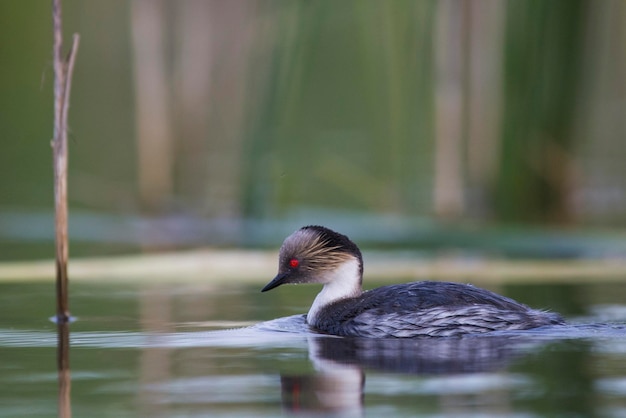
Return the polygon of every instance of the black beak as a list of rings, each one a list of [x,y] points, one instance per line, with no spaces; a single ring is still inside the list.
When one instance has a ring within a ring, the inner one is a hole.
[[[289,273],[287,272],[283,272],[285,273],[280,273],[270,282],[261,290],[261,292],[265,292],[277,287],[288,282]]]

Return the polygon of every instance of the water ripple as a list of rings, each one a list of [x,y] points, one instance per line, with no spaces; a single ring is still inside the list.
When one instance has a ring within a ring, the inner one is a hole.
[[[126,348],[167,347],[174,348],[197,347],[265,347],[306,346],[306,336],[320,336],[307,328],[302,314],[264,322],[248,327],[224,330],[206,331],[167,332],[98,331],[90,332],[79,331],[71,333],[70,340],[72,347],[100,348]],[[603,350],[622,352],[626,351],[626,324],[577,324],[573,325],[548,327],[523,331],[490,333],[488,337],[501,336],[513,339],[518,338],[530,339],[540,341],[581,339],[598,340],[612,340],[613,344],[604,346]],[[57,346],[57,333],[53,331],[0,329],[0,347],[34,347],[48,348]],[[481,338],[479,334],[470,338]]]

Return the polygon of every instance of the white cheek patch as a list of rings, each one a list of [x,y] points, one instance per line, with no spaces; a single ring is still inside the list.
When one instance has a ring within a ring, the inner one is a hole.
[[[354,257],[342,263],[337,269],[329,270],[318,276],[317,282],[325,284],[322,290],[316,297],[307,315],[307,322],[314,323],[321,309],[335,301],[360,295],[362,291],[361,286],[361,276],[359,262]]]

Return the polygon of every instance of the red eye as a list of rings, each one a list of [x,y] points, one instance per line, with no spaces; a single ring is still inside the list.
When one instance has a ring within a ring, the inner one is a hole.
[[[290,260],[289,265],[293,268],[294,268],[298,267],[300,263],[299,260],[298,260],[294,258]]]

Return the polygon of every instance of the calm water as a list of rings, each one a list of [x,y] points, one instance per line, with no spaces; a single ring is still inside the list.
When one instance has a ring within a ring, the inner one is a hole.
[[[599,283],[586,285],[506,286],[492,289],[537,307],[549,307],[564,314],[573,325],[533,331],[456,339],[386,340],[382,341],[327,337],[308,332],[301,318],[318,289],[314,286],[286,287],[261,295],[260,286],[156,285],[142,287],[119,284],[72,284],[72,313],[79,319],[71,325],[71,404],[74,417],[102,417],[279,416],[283,415],[352,416],[472,416],[497,415],[526,417],[541,416],[626,416],[626,327],[626,285]],[[0,319],[0,415],[8,417],[57,417],[56,326],[47,320],[54,308],[52,284],[0,284],[0,304],[4,313]]]

